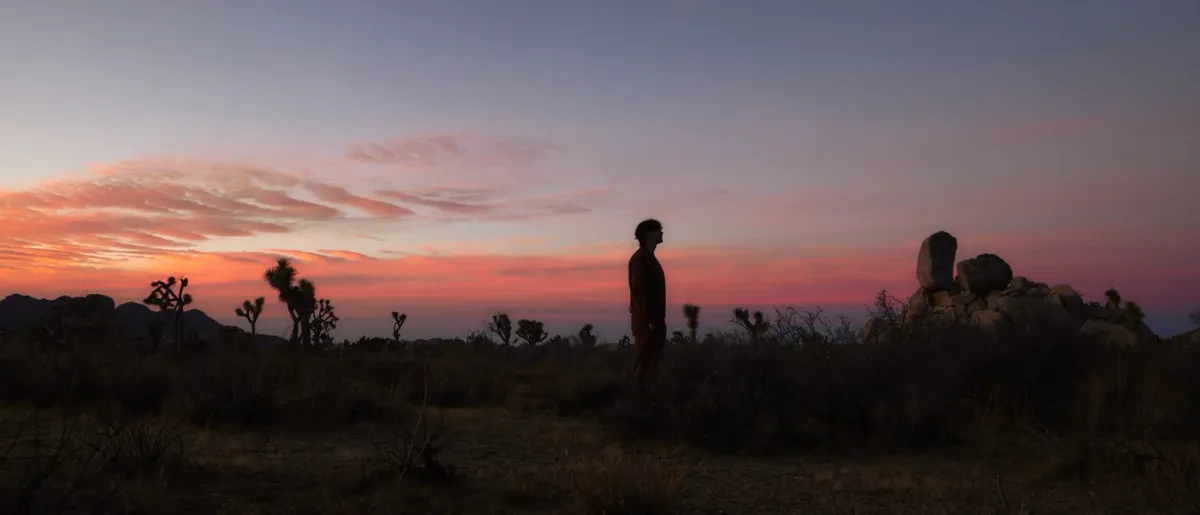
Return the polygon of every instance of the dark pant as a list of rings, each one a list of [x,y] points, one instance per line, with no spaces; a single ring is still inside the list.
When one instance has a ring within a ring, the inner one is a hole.
[[[634,345],[636,357],[633,373],[635,382],[642,388],[648,388],[657,375],[662,353],[667,341],[666,334],[665,320],[650,321],[635,313],[631,321],[631,328],[634,338]]]

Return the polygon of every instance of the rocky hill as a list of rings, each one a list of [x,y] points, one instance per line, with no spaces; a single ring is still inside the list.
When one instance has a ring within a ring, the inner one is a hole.
[[[910,326],[920,323],[959,324],[978,327],[986,334],[997,334],[1005,329],[1030,328],[1076,332],[1095,337],[1115,345],[1128,346],[1160,341],[1143,321],[1143,313],[1135,302],[1123,302],[1116,291],[1107,292],[1105,303],[1085,301],[1075,289],[1065,284],[1050,285],[1014,275],[1011,266],[996,254],[984,254],[955,263],[958,239],[946,232],[937,232],[923,241],[918,252],[916,271],[918,287],[902,306],[903,317],[899,324]],[[892,321],[876,316],[868,320],[864,327],[864,339],[869,342],[885,341]]]
[[[173,315],[165,315],[142,304],[130,302],[118,306],[112,298],[94,293],[83,297],[63,296],[52,300],[36,298],[19,294],[12,294],[0,301],[0,329],[7,331],[21,331],[31,328],[55,314],[63,315],[75,326],[87,331],[101,332],[130,341],[143,341],[147,339],[150,325],[155,320],[162,320],[169,329],[173,323]],[[200,310],[185,310],[182,315],[186,333],[192,335],[210,345],[220,345],[239,334],[243,338],[249,338],[249,334],[241,328],[221,324]],[[284,339],[271,335],[258,334],[254,342],[256,346],[271,347],[286,343]],[[173,345],[173,335],[170,330],[165,330],[162,337],[162,345]]]

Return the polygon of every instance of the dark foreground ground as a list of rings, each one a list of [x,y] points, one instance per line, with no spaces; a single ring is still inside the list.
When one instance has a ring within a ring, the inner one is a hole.
[[[1179,347],[1115,350],[1072,341],[1047,342],[1028,337],[996,345],[947,341],[873,348],[855,344],[793,346],[710,344],[672,346],[653,406],[627,398],[622,387],[630,350],[551,347],[512,350],[465,344],[407,351],[326,356],[307,351],[159,353],[149,356],[98,346],[52,351],[9,342],[0,356],[0,513],[314,513],[647,513],[1200,513],[1200,379],[1200,353]]]

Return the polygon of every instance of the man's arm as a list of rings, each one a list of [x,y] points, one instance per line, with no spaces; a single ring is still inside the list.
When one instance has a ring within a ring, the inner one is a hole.
[[[640,258],[640,254],[635,253],[629,263],[629,273],[630,295],[631,301],[630,308],[630,312],[644,315],[647,307],[645,293],[645,266]]]
[[[660,265],[655,258],[643,259],[643,273],[646,278],[646,282],[643,287],[643,301],[646,307],[644,312],[649,320],[653,323],[658,323],[665,319],[665,286]]]

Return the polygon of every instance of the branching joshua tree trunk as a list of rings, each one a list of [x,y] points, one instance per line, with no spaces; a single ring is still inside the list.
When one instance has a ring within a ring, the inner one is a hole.
[[[392,331],[393,342],[397,350],[403,350],[404,346],[400,337],[402,328],[407,319],[407,315],[399,312],[392,312],[393,326],[393,333]]]
[[[751,320],[751,314],[747,309],[741,308],[735,308],[733,312],[734,317],[733,321],[747,330],[750,336],[752,344],[756,346],[759,344],[761,335],[767,328],[767,324],[762,311],[755,311],[753,314],[753,320]]]
[[[192,295],[184,293],[184,289],[188,286],[189,282],[188,278],[184,277],[177,282],[175,277],[171,276],[165,281],[155,281],[151,283],[153,289],[143,303],[149,305],[158,307],[163,314],[173,314],[174,318],[173,331],[176,349],[182,349],[184,329],[183,313],[186,306],[192,304],[193,300]],[[154,342],[152,349],[157,351],[158,341]],[[177,283],[179,289],[174,289]]]
[[[288,259],[281,257],[277,261],[275,266],[265,271],[264,278],[271,288],[277,291],[279,300],[285,304],[292,321],[292,330],[289,342],[296,345],[299,341],[300,313],[297,308],[297,289],[295,283],[297,272]]]
[[[235,309],[235,315],[247,319],[250,326],[251,340],[252,345],[256,337],[256,324],[258,319],[262,312],[265,301],[265,297],[258,297],[252,302],[248,300],[244,301],[242,308]]]
[[[276,266],[269,269],[264,273],[264,280],[274,289],[279,292],[279,300],[286,304],[293,323],[290,343],[295,344],[310,345],[312,340],[312,320],[313,312],[318,308],[314,283],[306,279],[297,280],[297,271],[287,258],[278,258]]]
[[[495,334],[500,338],[502,344],[507,352],[511,346],[512,336],[512,323],[507,313],[499,312],[493,315],[492,320],[489,324],[489,330]]]
[[[312,332],[314,342],[322,347],[330,347],[333,343],[332,330],[336,329],[339,319],[334,312],[334,307],[329,299],[320,299],[317,304],[317,308],[314,310],[312,320]]]
[[[312,345],[312,323],[313,315],[317,307],[317,302],[315,289],[315,285],[310,281],[306,279],[301,279],[298,284],[296,294],[298,303],[297,310],[301,315],[301,324],[300,328],[301,344],[306,347]]]

